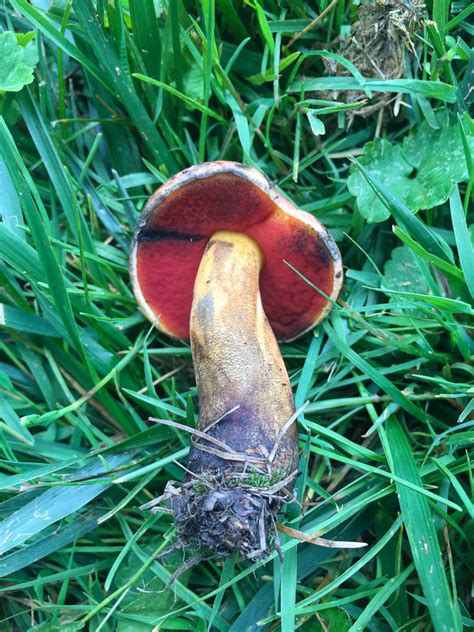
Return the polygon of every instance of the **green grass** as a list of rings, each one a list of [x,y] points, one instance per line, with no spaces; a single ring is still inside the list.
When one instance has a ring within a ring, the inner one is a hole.
[[[255,630],[456,632],[473,628],[472,571],[474,564],[474,482],[472,471],[474,436],[474,305],[473,122],[468,113],[472,100],[473,43],[472,6],[465,2],[429,1],[414,44],[417,53],[399,79],[367,78],[337,53],[337,36],[347,34],[359,11],[356,2],[224,0],[151,2],[147,0],[53,2],[46,11],[24,0],[0,3],[0,30],[32,33],[34,81],[23,68],[21,92],[0,92],[0,552],[0,630],[78,630],[144,632],[154,629],[244,632]],[[275,553],[251,566],[235,560],[202,562],[164,592],[162,588],[183,558],[154,559],[174,538],[169,516],[148,514],[138,508],[161,493],[168,480],[181,478],[189,447],[189,433],[147,422],[151,415],[194,426],[199,410],[189,347],[160,335],[139,313],[128,280],[128,251],[134,225],[147,197],[175,172],[201,160],[239,160],[264,171],[293,202],[318,216],[338,241],[345,267],[345,286],[329,318],[314,332],[282,347],[298,406],[310,401],[300,416],[301,473],[295,490],[305,513],[294,503],[281,521],[308,534],[369,543],[366,549],[325,549],[282,535],[283,565]],[[397,181],[398,163],[372,168],[363,146],[381,135],[408,163],[438,146],[426,176],[422,164],[402,163],[406,173]],[[359,102],[382,93],[401,96],[400,111],[350,118]],[[388,219],[381,221],[358,201],[373,198]],[[345,74],[332,77],[322,59],[340,61]],[[422,204],[431,186],[441,202],[431,209]],[[334,90],[355,91],[361,98],[348,105]],[[418,186],[416,215],[404,188]],[[350,174],[359,188],[355,198],[346,185]],[[405,158],[401,154],[415,133],[418,139]]]

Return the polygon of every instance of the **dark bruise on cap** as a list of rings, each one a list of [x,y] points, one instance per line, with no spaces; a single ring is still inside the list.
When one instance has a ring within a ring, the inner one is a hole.
[[[278,339],[289,341],[309,330],[324,318],[338,294],[342,283],[342,265],[339,251],[333,239],[323,225],[310,214],[299,210],[289,201],[278,194],[268,179],[255,169],[233,162],[218,161],[191,167],[179,173],[158,189],[148,202],[140,218],[135,232],[130,259],[130,269],[133,287],[138,302],[145,315],[162,331],[176,338],[189,339],[189,321],[195,277],[208,239],[219,229],[246,233],[260,245],[266,259],[260,275],[260,289],[265,312]]]

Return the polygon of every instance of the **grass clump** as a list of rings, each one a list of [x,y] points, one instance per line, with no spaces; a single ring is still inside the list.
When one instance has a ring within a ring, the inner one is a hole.
[[[212,630],[293,629],[456,631],[472,626],[471,572],[474,514],[472,468],[473,419],[474,218],[472,208],[472,5],[432,2],[418,8],[417,22],[396,77],[371,75],[345,56],[353,30],[370,5],[338,0],[331,2],[209,2],[85,1],[40,3],[12,0],[0,4],[0,49],[11,53],[0,57],[0,451],[1,466],[0,549],[1,630],[147,630],[160,628]],[[203,561],[173,582],[174,600],[164,588],[183,558],[159,558],[176,536],[167,515],[146,513],[139,507],[163,493],[168,480],[182,481],[190,437],[176,428],[147,422],[152,415],[194,427],[198,411],[189,347],[151,330],[137,309],[128,280],[128,251],[136,219],[152,191],[177,171],[202,160],[237,160],[261,169],[295,204],[319,217],[339,243],[345,267],[345,285],[339,301],[319,330],[282,347],[298,406],[310,402],[298,418],[301,454],[296,497],[281,522],[307,535],[367,542],[368,548],[340,552],[281,534],[283,565],[276,552],[250,563],[232,559]],[[378,110],[357,117],[352,114],[375,104]],[[357,95],[356,101],[329,95]]]

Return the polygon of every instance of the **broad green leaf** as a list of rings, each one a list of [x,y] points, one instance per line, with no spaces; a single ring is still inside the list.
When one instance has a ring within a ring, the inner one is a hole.
[[[417,264],[416,258],[411,249],[407,246],[402,246],[394,249],[391,257],[386,263],[384,269],[384,280],[383,287],[392,290],[397,290],[407,292],[415,292],[427,295],[430,289],[427,284],[422,273]],[[419,315],[420,311],[415,308],[408,308],[409,312],[414,315]],[[391,302],[396,304],[400,301],[395,296]],[[406,314],[406,309],[404,306],[404,311]]]
[[[141,579],[142,590],[140,592],[132,591],[125,595],[120,605],[120,611],[127,615],[127,619],[120,621],[117,628],[117,632],[148,632],[154,621],[159,617],[164,615],[177,605],[175,596],[172,590],[163,590],[164,582],[149,569],[144,574]],[[117,573],[113,583],[114,588],[118,588],[127,582],[141,568],[143,563],[131,551]],[[182,562],[182,556],[174,554],[167,562],[167,568],[173,572]],[[147,546],[144,551],[150,555],[153,551],[151,546]],[[183,582],[185,578],[181,577],[179,582]]]
[[[428,292],[429,288],[425,282],[422,274],[416,263],[416,259],[408,245],[395,248],[392,252],[391,257],[386,263],[384,269],[385,287],[396,290],[403,290],[407,292],[414,291],[421,293]]]
[[[466,181],[468,177],[468,170],[463,145],[460,127],[458,123],[450,127],[445,127],[438,130],[431,129],[426,121],[416,128],[416,131],[405,138],[403,144],[403,155],[409,163],[415,170],[411,175],[418,183],[421,191],[414,187],[406,204],[413,210],[433,207],[446,201],[453,188],[454,183]],[[474,134],[466,129],[467,140],[471,149],[471,154],[474,150]]]
[[[384,139],[370,142],[365,145],[364,154],[359,161],[378,182],[390,190],[393,196],[403,203],[414,213],[421,209],[428,209],[443,203],[448,199],[455,183],[468,180],[468,171],[459,124],[437,130],[433,129],[424,121],[412,134],[405,138],[403,145],[395,145]],[[360,172],[354,169],[347,182],[349,191],[356,196],[360,213],[371,223],[382,221],[389,217],[389,211],[370,186]],[[474,134],[468,130],[466,133],[471,150],[474,151]]]
[[[184,86],[184,93],[194,102],[198,101],[203,99],[203,93],[204,87],[203,82],[202,69],[197,66],[192,66],[185,74],[183,78]]]
[[[326,632],[329,630],[336,630],[339,632],[348,632],[351,626],[349,616],[341,609],[335,607],[326,609],[315,616],[307,620],[302,626],[297,628],[302,632]]]
[[[365,145],[364,152],[359,161],[375,179],[386,187],[399,199],[406,203],[406,194],[409,181],[409,176],[413,169],[404,158],[400,147],[393,145],[386,139],[371,141]],[[349,191],[356,197],[359,210],[362,216],[366,218],[368,222],[374,223],[382,221],[389,217],[390,213],[386,206],[381,202],[377,195],[359,172],[354,170],[348,179],[347,184]]]
[[[9,30],[0,34],[0,91],[11,92],[18,92],[26,85],[32,83],[34,79],[34,69],[38,61],[38,56],[36,46],[34,42],[28,42],[25,38],[26,45],[24,46],[19,43],[15,34]]]
[[[363,165],[355,159],[353,159],[358,168],[377,197],[390,211],[397,223],[410,233],[428,252],[432,253],[437,257],[446,260],[454,260],[448,245],[441,239],[437,235],[430,227],[425,224],[412,213],[405,204],[396,198],[389,189],[373,178]]]

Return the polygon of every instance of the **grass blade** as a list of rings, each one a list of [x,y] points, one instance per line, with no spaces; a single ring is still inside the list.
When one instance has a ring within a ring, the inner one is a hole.
[[[342,337],[340,337],[336,329],[332,327],[325,321],[324,326],[331,341],[338,350],[349,360],[383,390],[393,398],[399,405],[416,418],[423,421],[426,421],[426,414],[415,404],[406,397],[390,380],[383,375],[374,367],[346,344]]]
[[[51,534],[35,543],[10,554],[2,557],[0,561],[0,577],[5,577],[14,573],[38,561],[80,538],[97,527],[99,514],[90,513],[79,517],[70,524],[63,527]],[[0,590],[12,590],[10,588]]]
[[[439,82],[413,79],[405,79],[387,80],[373,79],[364,77],[364,88],[378,93],[378,91],[411,94],[419,94],[429,98],[436,98],[449,103],[456,102],[457,88],[448,84]],[[331,90],[341,91],[350,90],[361,91],[361,86],[359,80],[351,77],[332,77],[309,78],[302,81],[298,81],[292,84],[289,89],[290,92],[300,92],[302,88],[308,92]]]
[[[132,75],[138,79],[147,83],[158,87],[166,91],[170,94],[181,100],[189,106],[221,122],[225,122],[224,118],[206,106],[177,90],[171,86],[150,77],[145,76],[139,73],[136,73]]]
[[[408,578],[414,569],[414,564],[412,563],[401,573],[396,577],[392,578],[384,584],[380,590],[376,594],[369,602],[357,619],[348,630],[348,632],[361,632],[366,629],[367,625],[372,621],[373,617],[389,598],[393,593],[397,591]]]
[[[77,351],[84,352],[68,294],[65,287],[63,277],[49,240],[45,226],[45,210],[40,205],[39,209],[33,200],[33,195],[23,182],[27,182],[38,200],[39,196],[28,173],[27,169],[15,145],[12,137],[2,117],[0,117],[0,151],[3,155],[4,160],[17,189],[21,194],[25,216],[31,230],[36,249],[43,266],[48,283],[49,290],[53,299],[58,313],[70,338],[71,342]]]
[[[51,525],[79,510],[110,486],[111,482],[101,483],[100,479],[92,484],[74,483],[74,488],[69,485],[54,487],[45,491],[34,499],[15,512],[0,524],[0,553],[4,553],[24,543]],[[100,460],[90,464],[75,474],[76,479],[78,475],[82,477],[93,477],[126,463],[132,458],[130,454],[108,456],[106,469]]]
[[[457,185],[455,185],[449,201],[450,202],[451,218],[462,271],[471,296],[474,300],[474,248],[468,228],[459,192]]]
[[[400,506],[413,558],[430,614],[432,623],[436,632],[462,632],[459,608],[454,602],[450,591],[431,510],[427,498],[408,487],[395,482],[397,489]],[[422,486],[422,482],[417,464],[413,456],[406,436],[398,420],[393,415],[385,424],[386,439],[384,443],[393,473],[403,477],[418,486]]]

